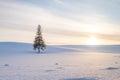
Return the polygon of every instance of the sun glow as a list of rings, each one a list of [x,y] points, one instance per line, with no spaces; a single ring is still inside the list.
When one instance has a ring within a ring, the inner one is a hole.
[[[87,45],[100,45],[101,43],[101,42],[98,38],[94,37],[91,37],[87,39],[86,42]]]

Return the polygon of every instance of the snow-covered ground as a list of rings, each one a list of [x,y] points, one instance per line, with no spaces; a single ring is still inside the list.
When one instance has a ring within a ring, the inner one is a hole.
[[[120,80],[120,46],[114,46],[116,45],[110,46],[90,46],[70,45],[62,45],[64,46],[54,45],[48,46],[46,50],[39,54],[32,49],[32,44],[23,43],[7,42],[1,42],[0,45],[0,80]]]

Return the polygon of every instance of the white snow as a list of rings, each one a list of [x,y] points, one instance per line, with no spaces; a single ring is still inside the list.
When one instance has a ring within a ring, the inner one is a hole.
[[[107,46],[90,46],[72,45],[53,45],[47,46],[47,49],[39,54],[32,49],[32,44],[23,43],[7,42],[1,42],[0,45],[0,80],[120,80],[120,47],[119,45]]]

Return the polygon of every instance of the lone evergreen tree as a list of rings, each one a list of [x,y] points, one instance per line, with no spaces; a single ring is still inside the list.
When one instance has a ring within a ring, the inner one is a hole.
[[[42,37],[41,26],[39,24],[38,27],[36,35],[33,46],[34,48],[34,50],[38,50],[39,54],[40,52],[40,50],[44,50],[46,47],[45,43]]]

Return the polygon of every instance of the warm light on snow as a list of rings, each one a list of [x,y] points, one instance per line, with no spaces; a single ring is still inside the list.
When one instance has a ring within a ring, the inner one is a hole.
[[[86,42],[87,45],[100,45],[101,43],[101,42],[98,38],[94,37],[91,37],[87,39]]]

